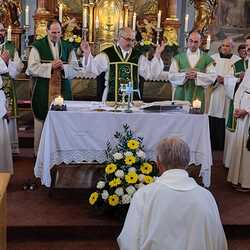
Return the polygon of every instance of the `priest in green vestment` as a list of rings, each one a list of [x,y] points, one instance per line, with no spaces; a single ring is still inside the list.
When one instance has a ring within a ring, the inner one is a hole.
[[[69,80],[75,77],[78,66],[76,55],[70,43],[61,39],[62,32],[60,23],[57,20],[53,20],[47,23],[47,36],[33,43],[29,58],[28,65],[27,74],[32,76],[33,81],[32,102],[32,108],[34,116],[34,147],[35,155],[37,152],[42,128],[51,102],[57,95],[61,95],[65,100],[71,100],[72,98],[71,84]]]
[[[134,33],[128,26],[119,30],[118,39],[117,43],[101,52],[101,53],[94,57],[91,54],[89,45],[85,40],[81,44],[81,49],[83,53],[83,68],[82,70],[83,74],[93,73],[97,76],[104,72],[105,74],[105,88],[101,99],[104,101],[108,100],[117,102],[120,101],[119,90],[121,83],[132,83],[134,91],[141,97],[141,93],[142,89],[139,82],[139,75],[145,79],[156,79],[161,74],[164,65],[160,56],[166,45],[157,46],[153,59],[150,61],[143,55],[141,51],[136,48],[133,48],[134,38]]]
[[[174,100],[184,100],[188,101],[192,104],[195,99],[199,99],[201,102],[201,110],[204,112],[207,100],[205,98],[205,90],[207,87],[215,82],[217,76],[215,71],[213,59],[207,54],[201,51],[199,48],[201,44],[201,35],[196,31],[189,34],[187,45],[187,51],[176,55],[173,59],[169,71],[169,79],[172,84],[173,90],[172,94]]]

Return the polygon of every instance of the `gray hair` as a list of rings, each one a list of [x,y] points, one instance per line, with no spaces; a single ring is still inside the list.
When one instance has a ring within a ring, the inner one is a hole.
[[[175,168],[183,169],[187,167],[189,162],[190,162],[190,152],[188,144],[186,143],[181,139],[177,137],[173,137],[171,138],[166,138],[160,141],[160,142],[157,147],[157,157],[161,164],[168,169],[177,169]]]
[[[127,36],[125,35],[129,34],[133,33],[132,29],[129,27],[122,27],[124,28],[120,28],[118,34],[118,40],[120,37]]]

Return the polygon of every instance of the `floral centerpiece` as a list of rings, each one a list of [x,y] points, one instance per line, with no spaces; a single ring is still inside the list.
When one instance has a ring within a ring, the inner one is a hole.
[[[143,138],[135,136],[132,130],[130,130],[128,124],[123,124],[123,132],[116,132],[114,136],[118,143],[113,148],[109,140],[107,143],[107,150],[105,151],[107,158],[107,162],[105,163],[104,174],[97,183],[96,187],[96,191],[91,194],[89,198],[89,203],[93,206],[107,208],[128,206],[134,193],[140,188],[153,182],[158,173],[154,162],[147,160],[146,155],[143,149],[144,147],[142,143]]]

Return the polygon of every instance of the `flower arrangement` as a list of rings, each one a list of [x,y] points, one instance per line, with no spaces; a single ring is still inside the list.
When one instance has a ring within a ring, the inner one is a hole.
[[[116,207],[121,207],[129,204],[134,193],[140,188],[153,182],[158,174],[155,163],[146,159],[146,155],[143,149],[144,147],[142,143],[143,138],[135,136],[132,130],[130,130],[128,124],[123,124],[123,132],[116,132],[114,136],[118,143],[113,148],[108,140],[107,144],[107,148],[105,152],[107,157],[107,161],[105,164],[105,171],[103,175],[97,183],[96,188],[97,190],[90,195],[89,202],[92,206],[107,208]]]

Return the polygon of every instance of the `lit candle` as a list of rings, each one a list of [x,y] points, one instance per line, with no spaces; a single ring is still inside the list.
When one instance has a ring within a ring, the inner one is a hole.
[[[128,11],[126,8],[125,12],[124,25],[126,27],[128,27]]]
[[[201,101],[199,99],[195,99],[197,100],[194,100],[192,104],[193,108],[200,109],[201,107]]]
[[[29,7],[30,6],[26,5],[25,12],[25,26],[29,26]]]
[[[188,32],[189,16],[190,15],[186,14],[185,19],[185,21],[184,32]]]
[[[211,40],[211,35],[209,35],[207,36],[206,45],[206,49],[209,50],[210,50]]]
[[[134,12],[133,16],[132,29],[134,32],[136,29],[136,13]]]
[[[63,105],[64,101],[64,100],[60,95],[54,99],[54,105],[61,106]]]
[[[60,4],[59,7],[59,20],[62,24],[63,16],[63,4]]]
[[[10,25],[7,30],[7,41],[11,41],[11,36],[12,30]]]
[[[99,19],[97,15],[96,18],[95,25],[96,29],[99,29]]]
[[[86,28],[87,28],[87,8],[84,8],[83,11],[83,27]]]
[[[162,13],[160,9],[157,16],[157,28],[159,29],[161,25],[161,13]]]
[[[121,15],[119,22],[119,29],[123,28],[123,17]]]

